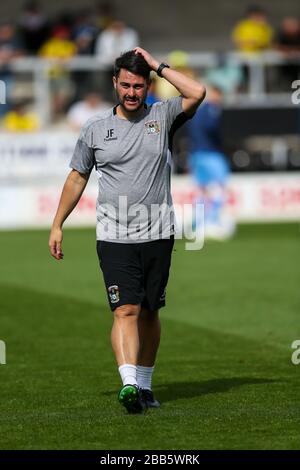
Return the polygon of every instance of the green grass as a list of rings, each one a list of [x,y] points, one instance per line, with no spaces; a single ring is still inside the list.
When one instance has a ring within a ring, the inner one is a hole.
[[[300,367],[291,363],[291,342],[300,338],[299,299],[300,234],[298,224],[281,225],[241,226],[234,240],[227,243],[207,243],[203,250],[197,252],[185,251],[183,242],[177,240],[168,291],[167,307],[161,311],[163,334],[154,379],[154,391],[163,404],[160,410],[150,410],[144,415],[127,415],[116,401],[120,382],[109,341],[112,316],[107,306],[105,294],[96,256],[94,230],[66,230],[64,243],[65,259],[59,263],[50,258],[47,249],[48,231],[0,232],[1,259],[0,280],[0,338],[7,344],[7,364],[0,367],[0,449],[300,449]]]

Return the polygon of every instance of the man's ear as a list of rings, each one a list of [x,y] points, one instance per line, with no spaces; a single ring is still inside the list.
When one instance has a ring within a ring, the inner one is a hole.
[[[113,76],[113,85],[115,90],[116,90],[117,84],[117,80],[115,76]]]

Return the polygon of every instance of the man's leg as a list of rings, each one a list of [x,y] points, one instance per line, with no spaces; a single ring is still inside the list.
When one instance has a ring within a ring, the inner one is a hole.
[[[147,407],[153,408],[157,408],[161,405],[154,397],[152,391],[152,378],[156,356],[159,346],[161,329],[159,315],[159,310],[150,310],[142,308],[138,321],[140,345],[137,370],[137,379],[138,385],[142,390],[142,396]]]
[[[137,365],[140,341],[139,342],[138,320],[141,308],[140,305],[126,304],[115,309],[114,314],[114,321],[111,334],[112,347],[114,352],[123,384],[118,397],[120,403],[125,406],[129,413],[141,413],[147,404],[143,401],[138,388],[137,375]]]
[[[159,347],[161,330],[159,315],[159,311],[157,310],[152,311],[142,307],[138,320],[138,326],[140,346],[139,348],[138,363],[139,366],[148,367],[153,367],[155,362],[157,352]]]
[[[138,320],[141,309],[140,305],[127,304],[116,308],[114,311],[114,321],[111,333],[111,338],[112,346],[118,366],[121,366],[127,364],[137,365],[139,349],[140,344],[139,339]]]

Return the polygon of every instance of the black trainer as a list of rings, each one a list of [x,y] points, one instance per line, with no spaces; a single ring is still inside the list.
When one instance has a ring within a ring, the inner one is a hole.
[[[142,399],[148,408],[158,408],[161,406],[159,401],[155,399],[152,391],[148,389],[140,389]]]
[[[127,409],[128,413],[142,413],[146,409],[146,405],[143,400],[140,388],[135,385],[128,385],[130,384],[123,386],[119,392],[118,397],[119,402]]]

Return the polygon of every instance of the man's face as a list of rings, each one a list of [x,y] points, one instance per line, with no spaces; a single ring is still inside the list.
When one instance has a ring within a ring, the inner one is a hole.
[[[127,112],[135,112],[140,109],[143,105],[147,96],[148,88],[149,90],[150,80],[149,82],[143,77],[132,73],[125,69],[121,69],[118,78],[113,77],[114,87],[116,91],[117,97],[120,104],[125,110]]]

